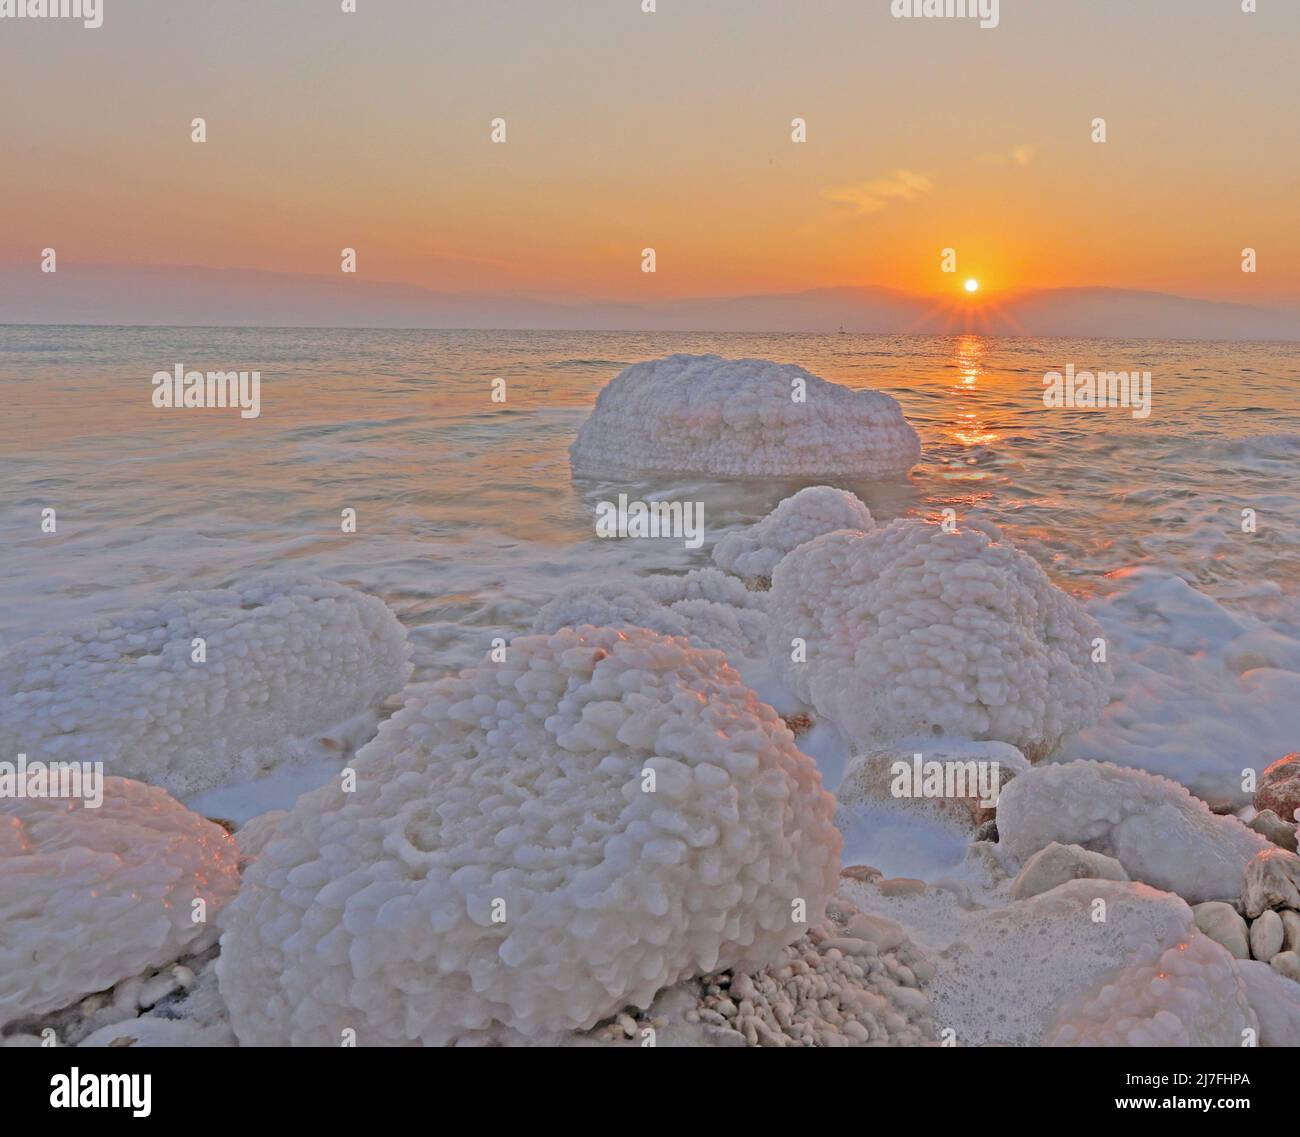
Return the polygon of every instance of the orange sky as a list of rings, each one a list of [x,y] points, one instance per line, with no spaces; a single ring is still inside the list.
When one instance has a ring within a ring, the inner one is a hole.
[[[1134,287],[1237,300],[1300,299],[1300,67],[1300,4],[1265,3],[1251,16],[1232,0],[1003,0],[997,29],[961,20],[896,20],[886,0],[661,0],[651,15],[635,0],[365,0],[348,16],[331,0],[132,1],[106,4],[104,27],[89,31],[62,21],[5,21],[0,31],[1,262],[32,262],[49,245],[67,262],[204,265],[337,274],[341,247],[356,247],[362,276],[453,290],[551,290],[622,299],[872,284],[925,292],[956,291],[972,275],[989,291],[1082,284]],[[1240,272],[1242,247],[1258,249],[1259,273]],[[190,142],[190,119],[207,118],[209,142]],[[506,118],[508,142],[489,141],[491,119]],[[794,116],[808,120],[808,143],[790,141]],[[640,272],[640,250],[655,247],[658,272]],[[1108,142],[1089,140],[1094,116],[1107,118]],[[957,249],[957,274],[939,271],[944,247]]]

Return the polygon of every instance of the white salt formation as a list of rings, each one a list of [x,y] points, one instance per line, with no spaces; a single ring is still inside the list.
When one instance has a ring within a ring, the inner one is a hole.
[[[1133,879],[1177,894],[1190,903],[1214,900],[1236,900],[1241,890],[1244,870],[1254,854],[1275,847],[1233,817],[1217,815],[1179,784],[1158,776],[1094,760],[1036,767],[1016,778],[1001,795],[997,818],[1000,844],[1013,856],[1023,860],[1052,842],[1077,845],[1116,858]]]
[[[213,919],[239,887],[236,844],[223,829],[188,810],[161,789],[117,777],[104,778],[102,805],[90,810],[78,800],[41,798],[0,798],[0,1024],[58,1009],[83,996],[112,986],[120,980],[172,961],[213,934]],[[193,902],[200,898],[206,903],[206,922],[192,920]]]
[[[23,640],[0,655],[0,754],[26,753],[30,761],[102,761],[108,773],[137,778],[186,798],[208,789],[260,777],[304,752],[308,742],[401,689],[411,673],[405,631],[383,601],[326,581],[261,580],[223,590],[175,594],[156,608],[127,614],[74,635]]]
[[[513,640],[504,662],[441,679],[410,701],[357,757],[355,793],[330,785],[302,797],[246,872],[243,891],[225,917],[219,975],[234,1029],[243,1044],[337,1044],[343,1029],[354,1028],[358,1045],[447,1044],[502,1026],[525,1037],[588,1027],[628,1006],[647,1007],[661,987],[718,969],[761,967],[820,920],[838,879],[840,836],[831,823],[834,802],[774,711],[757,699],[719,655],[642,630],[583,629]]]
[[[530,630],[545,635],[563,628],[584,626],[645,628],[668,636],[685,636],[697,647],[719,649],[737,667],[745,660],[765,658],[768,624],[764,612],[751,604],[737,605],[728,589],[695,572],[686,577],[651,578],[645,582],[571,587],[540,608]],[[744,590],[742,586],[714,570],[707,570],[719,579]],[[705,597],[726,596],[724,601]]]
[[[1157,958],[1131,964],[1102,981],[1096,989],[1069,1000],[1059,1013],[1056,1025],[1046,1041],[1049,1046],[1241,1046],[1247,1030],[1259,1034],[1259,1021],[1251,1005],[1248,988],[1229,952],[1202,934],[1190,934],[1186,940],[1164,950]]]
[[[601,477],[662,471],[744,477],[853,476],[879,478],[905,474],[920,458],[920,440],[893,397],[875,391],[856,391],[827,381],[799,367],[762,360],[728,360],[720,357],[678,354],[628,367],[606,385],[569,451],[575,475]]]
[[[934,974],[933,966],[893,922],[869,917],[837,897],[829,902],[825,922],[779,952],[759,971],[710,975],[661,994],[649,1014],[670,1010],[685,987],[693,994],[680,1023],[669,1019],[660,1029],[656,1045],[675,1045],[682,1032],[698,1036],[690,1041],[703,1045],[796,1046],[912,1046],[934,1041],[935,1032],[923,986]]]
[[[713,549],[713,560],[721,569],[755,583],[770,579],[775,567],[785,555],[800,545],[822,534],[844,529],[866,531],[874,527],[873,519],[867,507],[854,494],[828,486],[810,486],[784,500],[762,520],[743,530],[726,534]]]
[[[1033,1045],[1087,1042],[1118,1044],[1242,1045],[1241,1030],[1259,1027],[1229,954],[1197,931],[1190,908],[1176,896],[1133,883],[1086,879],[1069,882],[1035,897],[973,916],[955,941],[934,959],[938,971],[928,990],[937,1027],[954,1029],[958,1045]]]
[[[1111,673],[1105,663],[1093,662],[1093,640],[1101,629],[1070,596],[1055,588],[1035,561],[1005,542],[993,526],[955,531],[913,520],[900,520],[866,533],[836,532],[818,537],[787,554],[775,570],[767,604],[770,660],[795,693],[861,748],[908,736],[930,734],[1009,742],[1034,761],[1051,752],[1062,737],[1096,720],[1106,702]],[[800,661],[798,640],[806,646],[806,661]]]
[[[763,596],[747,589],[740,581],[714,568],[704,568],[677,575],[660,574],[642,578],[639,582],[648,594],[660,603],[669,606],[688,600],[701,600],[744,608],[762,609],[766,600]]]

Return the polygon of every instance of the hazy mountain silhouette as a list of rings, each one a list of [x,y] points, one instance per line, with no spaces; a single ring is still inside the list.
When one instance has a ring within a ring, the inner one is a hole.
[[[878,287],[821,288],[792,293],[620,302],[573,296],[544,297],[526,293],[453,293],[350,276],[327,277],[248,270],[169,266],[64,266],[55,274],[41,273],[37,265],[0,267],[0,323],[220,326],[370,327],[586,330],[835,332],[940,334],[970,330],[987,334],[1140,338],[1300,340],[1300,308],[1210,301],[1154,292],[1092,287],[1037,290],[979,298],[974,306],[959,296],[948,302]]]

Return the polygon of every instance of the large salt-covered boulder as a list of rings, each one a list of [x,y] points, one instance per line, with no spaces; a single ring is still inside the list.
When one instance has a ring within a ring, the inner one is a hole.
[[[308,751],[310,741],[402,689],[411,671],[405,630],[381,600],[325,581],[268,579],[219,590],[175,594],[153,609],[129,613],[72,635],[23,640],[0,654],[0,754],[26,753],[30,761],[102,761],[108,773],[137,778],[186,798],[209,789],[256,778]]]
[[[713,560],[721,569],[753,582],[769,580],[776,566],[784,556],[798,546],[823,534],[840,530],[870,530],[875,524],[866,505],[852,493],[828,486],[810,486],[787,498],[755,525],[725,535],[713,549]]]
[[[1242,1030],[1259,1028],[1229,953],[1197,931],[1191,909],[1177,897],[1137,883],[1081,878],[1034,897],[972,916],[954,941],[935,958],[937,972],[928,989],[937,1026],[954,1030],[959,1044],[1242,1045]]]
[[[797,695],[834,723],[860,750],[906,736],[930,734],[1009,742],[1034,761],[1051,751],[1062,737],[1096,720],[1105,704],[1111,679],[1108,665],[1092,660],[1099,627],[1070,596],[1055,587],[1033,559],[1003,541],[994,526],[949,531],[917,520],[900,520],[865,533],[835,532],[813,539],[786,555],[774,572],[768,603],[770,660]]]
[[[920,440],[893,397],[877,391],[857,390],[831,383],[797,366],[761,360],[678,354],[630,366],[606,385],[569,451],[575,475],[605,477],[662,471],[744,477],[854,476],[876,478],[905,474],[920,459]]]
[[[214,917],[239,888],[238,851],[227,831],[182,806],[163,790],[118,777],[105,777],[102,804],[89,808],[82,799],[0,797],[0,1024],[55,1010],[152,967],[161,966],[215,938]]]
[[[1013,856],[1023,861],[1052,842],[1077,845],[1118,859],[1133,879],[1176,893],[1190,903],[1237,899],[1248,862],[1257,853],[1274,846],[1233,817],[1216,815],[1178,783],[1155,775],[1102,762],[1083,760],[1063,764],[1039,766],[1016,778],[1002,793],[997,816],[1000,843]]]
[[[695,974],[760,967],[819,920],[838,879],[840,836],[832,825],[833,800],[777,715],[742,684],[720,654],[643,630],[585,628],[515,639],[502,661],[438,681],[411,700],[357,756],[355,793],[328,786],[300,798],[246,873],[243,892],[225,916],[219,983],[243,1044],[332,1044],[350,1027],[361,1045],[444,1044],[505,1028],[517,1038],[588,1027],[628,1005],[645,1008],[661,988]]]

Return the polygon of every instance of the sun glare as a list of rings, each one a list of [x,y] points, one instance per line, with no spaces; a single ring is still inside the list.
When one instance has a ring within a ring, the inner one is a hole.
[[[979,283],[976,279],[972,278],[966,280],[964,286],[966,291],[971,293],[976,292],[979,288]]]

